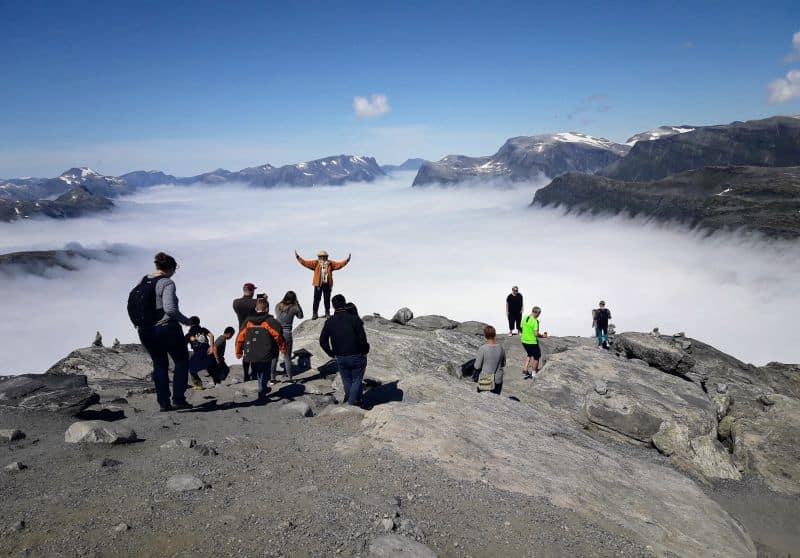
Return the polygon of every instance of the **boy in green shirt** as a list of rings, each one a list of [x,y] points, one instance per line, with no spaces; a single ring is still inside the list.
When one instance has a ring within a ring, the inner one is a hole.
[[[522,319],[522,330],[521,341],[527,356],[523,368],[523,379],[532,379],[538,373],[541,354],[541,350],[538,342],[539,338],[548,338],[547,332],[539,333],[539,317],[541,313],[541,307],[535,306],[532,310],[531,314]],[[532,361],[533,366],[533,370],[528,369]]]

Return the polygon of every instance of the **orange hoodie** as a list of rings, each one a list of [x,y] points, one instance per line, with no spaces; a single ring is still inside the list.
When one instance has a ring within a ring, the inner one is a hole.
[[[248,329],[252,327],[265,327],[275,341],[281,353],[286,353],[287,349],[287,346],[282,335],[266,321],[259,323],[248,320],[243,328],[239,333],[235,345],[235,352],[237,358],[241,359],[243,354],[243,346],[246,340]]]

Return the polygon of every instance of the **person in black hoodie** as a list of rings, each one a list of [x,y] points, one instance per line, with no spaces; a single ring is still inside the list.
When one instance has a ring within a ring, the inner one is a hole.
[[[334,310],[333,316],[327,320],[320,335],[320,346],[330,358],[335,358],[344,388],[345,402],[355,406],[359,405],[361,401],[363,379],[367,363],[367,355],[370,348],[362,321],[358,315],[353,311],[354,305],[348,305],[344,296],[339,294],[332,298],[332,303]]]

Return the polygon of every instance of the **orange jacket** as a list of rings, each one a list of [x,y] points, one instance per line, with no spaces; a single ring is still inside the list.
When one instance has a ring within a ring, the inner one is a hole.
[[[287,353],[287,346],[283,337],[282,334],[277,331],[266,321],[260,323],[256,323],[248,320],[243,328],[239,333],[235,345],[235,353],[237,358],[242,358],[243,352],[243,346],[246,340],[248,329],[252,327],[265,327],[275,341],[281,353]]]
[[[318,287],[322,285],[321,276],[321,264],[319,260],[305,260],[298,255],[296,258],[300,264],[309,269],[314,271],[314,273],[312,282],[313,286]],[[349,262],[349,257],[347,260],[337,261],[329,260],[328,285],[333,286],[333,271],[340,269],[347,265]]]

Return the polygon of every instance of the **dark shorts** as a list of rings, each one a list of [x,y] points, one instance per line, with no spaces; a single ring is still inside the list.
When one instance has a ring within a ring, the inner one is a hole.
[[[527,356],[538,360],[541,356],[541,352],[540,348],[538,344],[531,344],[521,343],[526,352]]]

